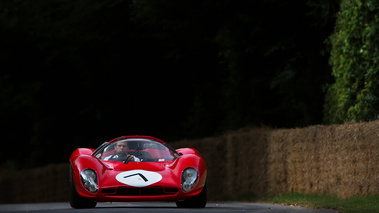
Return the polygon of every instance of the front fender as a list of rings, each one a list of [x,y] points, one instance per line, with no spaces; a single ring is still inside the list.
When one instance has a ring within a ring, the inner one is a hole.
[[[196,194],[200,193],[204,186],[205,186],[207,174],[207,170],[206,165],[204,160],[198,152],[194,152],[194,150],[187,150],[193,153],[189,154],[184,154],[177,159],[171,166],[172,170],[178,178],[180,182],[183,170],[189,167],[192,167],[196,169],[199,173],[199,178],[194,188],[188,192],[184,192],[182,193],[189,194]]]
[[[86,169],[91,169],[95,171],[99,180],[103,175],[107,169],[107,167],[98,159],[90,155],[76,155],[70,159],[71,163],[73,179],[75,186],[76,189],[79,194],[84,197],[95,197],[97,193],[92,193],[90,192],[83,186],[80,175],[81,171],[82,171]]]
[[[95,150],[96,149],[83,148],[79,148],[75,150],[74,151],[71,155],[69,159],[71,163],[73,160],[73,159],[79,156],[84,155],[92,155],[92,154]]]

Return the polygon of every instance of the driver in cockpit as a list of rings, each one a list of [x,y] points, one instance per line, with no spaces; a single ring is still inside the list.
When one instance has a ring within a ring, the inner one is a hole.
[[[131,158],[130,159],[129,162],[140,162],[140,159],[133,155],[129,154],[128,153],[129,149],[128,145],[126,141],[121,141],[117,142],[114,143],[116,143],[115,148],[116,153],[115,155],[107,156],[109,157],[104,158],[104,160],[110,160],[108,159],[112,157],[110,156],[113,156],[112,159],[117,159],[118,157],[116,154],[118,153],[126,153],[127,155],[127,159]]]

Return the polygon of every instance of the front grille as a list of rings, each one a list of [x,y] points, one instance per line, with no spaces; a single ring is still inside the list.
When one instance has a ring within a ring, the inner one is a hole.
[[[153,187],[136,188],[126,187],[121,187],[119,188],[112,188],[104,189],[103,188],[102,193],[110,195],[123,196],[145,196],[164,195],[170,195],[174,194],[178,192],[178,189],[176,188]]]

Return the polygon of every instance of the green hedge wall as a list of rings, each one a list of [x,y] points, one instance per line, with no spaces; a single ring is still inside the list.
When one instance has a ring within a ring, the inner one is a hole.
[[[337,16],[337,21],[334,33],[330,36],[331,52],[330,63],[333,70],[332,74],[335,79],[335,83],[329,86],[325,99],[325,103],[324,120],[328,123],[340,123],[350,121],[364,121],[373,120],[377,118],[379,114],[379,69],[378,64],[379,54],[378,50],[379,34],[379,1],[373,0],[342,0],[340,6],[340,11]]]

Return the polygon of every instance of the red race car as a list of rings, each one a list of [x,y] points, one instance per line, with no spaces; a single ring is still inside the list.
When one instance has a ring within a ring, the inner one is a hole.
[[[122,202],[145,201],[175,201],[178,207],[195,208],[201,208],[205,207],[207,201],[206,192],[206,178],[207,172],[206,165],[202,157],[198,151],[192,148],[184,148],[175,150],[162,140],[148,136],[123,136],[104,143],[96,149],[82,148],[76,149],[70,157],[70,205],[74,208],[92,208],[96,206],[97,202]]]

